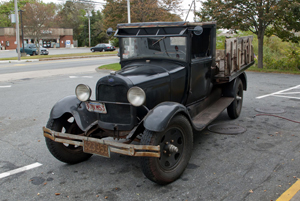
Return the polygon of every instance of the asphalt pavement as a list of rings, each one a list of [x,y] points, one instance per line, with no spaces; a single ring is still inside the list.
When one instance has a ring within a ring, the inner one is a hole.
[[[71,63],[59,61],[43,62],[36,62],[41,65],[23,64],[4,64],[0,64],[0,112],[0,186],[1,200],[133,200],[211,200],[242,201],[299,200],[300,179],[300,147],[299,138],[300,124],[295,122],[300,121],[300,84],[298,75],[271,74],[248,72],[248,89],[245,93],[242,114],[237,120],[230,120],[225,111],[211,124],[228,124],[240,126],[246,129],[244,133],[233,135],[218,134],[206,129],[201,132],[194,132],[193,154],[186,170],[178,180],[166,186],[160,186],[146,179],[139,168],[139,158],[113,154],[110,159],[94,156],[88,161],[74,165],[67,165],[58,161],[50,154],[45,145],[41,129],[46,123],[53,105],[60,99],[68,95],[73,95],[75,87],[79,83],[88,84],[93,89],[99,78],[109,73],[106,71],[96,72],[94,67],[107,63],[114,63],[118,58],[111,58],[77,60]],[[276,112],[280,111],[283,113],[263,113],[258,111]],[[22,168],[27,170],[15,173]]]

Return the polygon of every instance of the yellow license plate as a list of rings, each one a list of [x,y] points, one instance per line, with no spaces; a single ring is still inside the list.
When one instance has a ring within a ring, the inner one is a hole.
[[[108,146],[108,145],[97,143],[98,142],[86,141],[84,139],[83,151],[86,153],[96,154],[104,157],[108,157],[109,159],[110,155],[110,150]]]

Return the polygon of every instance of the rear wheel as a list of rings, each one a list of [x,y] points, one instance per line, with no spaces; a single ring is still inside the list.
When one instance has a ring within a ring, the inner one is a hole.
[[[227,111],[228,115],[231,119],[235,119],[239,117],[242,109],[243,97],[243,84],[240,78],[235,78],[237,79],[235,85],[233,86],[232,93],[233,93],[234,101],[228,106]]]
[[[176,115],[170,122],[167,128],[162,132],[157,133],[147,130],[145,130],[141,140],[141,144],[146,145],[160,145],[160,158],[150,157],[145,157],[141,159],[141,164],[142,170],[146,177],[152,181],[162,185],[170,183],[176,180],[182,174],[186,167],[188,163],[191,156],[193,143],[193,136],[192,129],[188,120],[182,115]]]
[[[32,52],[32,56],[35,56],[36,54],[36,52]]]
[[[92,156],[92,154],[88,154],[83,152],[83,147],[69,144],[61,143],[56,142],[48,138],[45,138],[46,142],[46,144],[50,152],[54,157],[63,162],[71,164],[75,164],[84,161],[88,159]],[[46,127],[50,129],[58,132],[74,134],[80,134],[84,132],[78,127],[73,117],[63,117],[59,119],[54,119],[56,120],[50,119],[48,122]]]

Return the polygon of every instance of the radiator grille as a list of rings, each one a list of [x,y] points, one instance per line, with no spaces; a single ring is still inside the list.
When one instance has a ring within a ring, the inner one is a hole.
[[[112,104],[106,103],[105,105],[107,110],[107,114],[99,114],[99,120],[103,122],[121,124],[130,124],[131,122],[131,114],[130,105],[124,105]],[[128,91],[127,87],[126,87],[122,85],[111,86],[107,85],[100,85],[98,89],[98,100],[103,101],[117,102],[128,103],[127,96],[127,91]]]

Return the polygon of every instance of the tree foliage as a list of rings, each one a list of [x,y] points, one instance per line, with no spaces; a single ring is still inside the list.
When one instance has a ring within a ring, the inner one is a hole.
[[[83,29],[83,25],[86,18],[85,16],[87,7],[86,4],[80,2],[74,1],[66,1],[56,16],[55,20],[58,26],[64,28],[73,28],[73,38],[78,41],[79,37],[79,36]]]
[[[0,27],[11,27],[15,26],[15,25],[11,23],[10,14],[15,13],[14,0],[11,0],[7,2],[1,2],[0,5]],[[31,1],[29,0],[19,0],[18,2],[17,0],[18,9],[22,9],[25,4]]]
[[[26,3],[26,4],[23,8],[25,12],[23,12],[24,35],[34,39],[37,45],[38,49],[39,47],[38,43],[44,34],[46,30],[53,25],[55,14],[54,10],[55,5],[53,4],[46,4],[38,2],[34,2],[32,3]]]
[[[299,31],[299,17],[300,9],[299,4],[300,0],[208,0],[204,2],[201,10],[197,15],[203,20],[216,20],[219,27],[230,29],[238,29],[246,31],[248,30],[257,35],[258,39],[258,67],[263,68],[263,42],[266,31],[270,34],[274,34],[282,38],[282,39],[295,41],[300,40],[292,33],[295,31]]]
[[[99,43],[107,43],[108,41],[108,37],[106,33],[106,29],[104,28],[103,21],[103,16],[101,12],[100,11],[96,11],[95,13],[94,9],[91,13],[90,21],[91,37],[91,46],[94,46]],[[88,39],[88,19],[89,18],[85,17],[82,24],[81,23],[80,28],[81,32],[79,33],[78,40],[78,45],[81,46],[85,46],[89,44]]]
[[[164,0],[160,1],[156,0],[130,0],[130,5],[131,23],[138,22],[164,21],[182,21],[180,17],[176,14],[172,14],[171,11],[178,11],[178,4],[182,2],[178,0]],[[106,0],[107,2],[105,6],[103,11],[105,18],[104,20],[105,28],[111,27],[116,28],[117,24],[122,23],[128,23],[127,8],[127,0]]]

